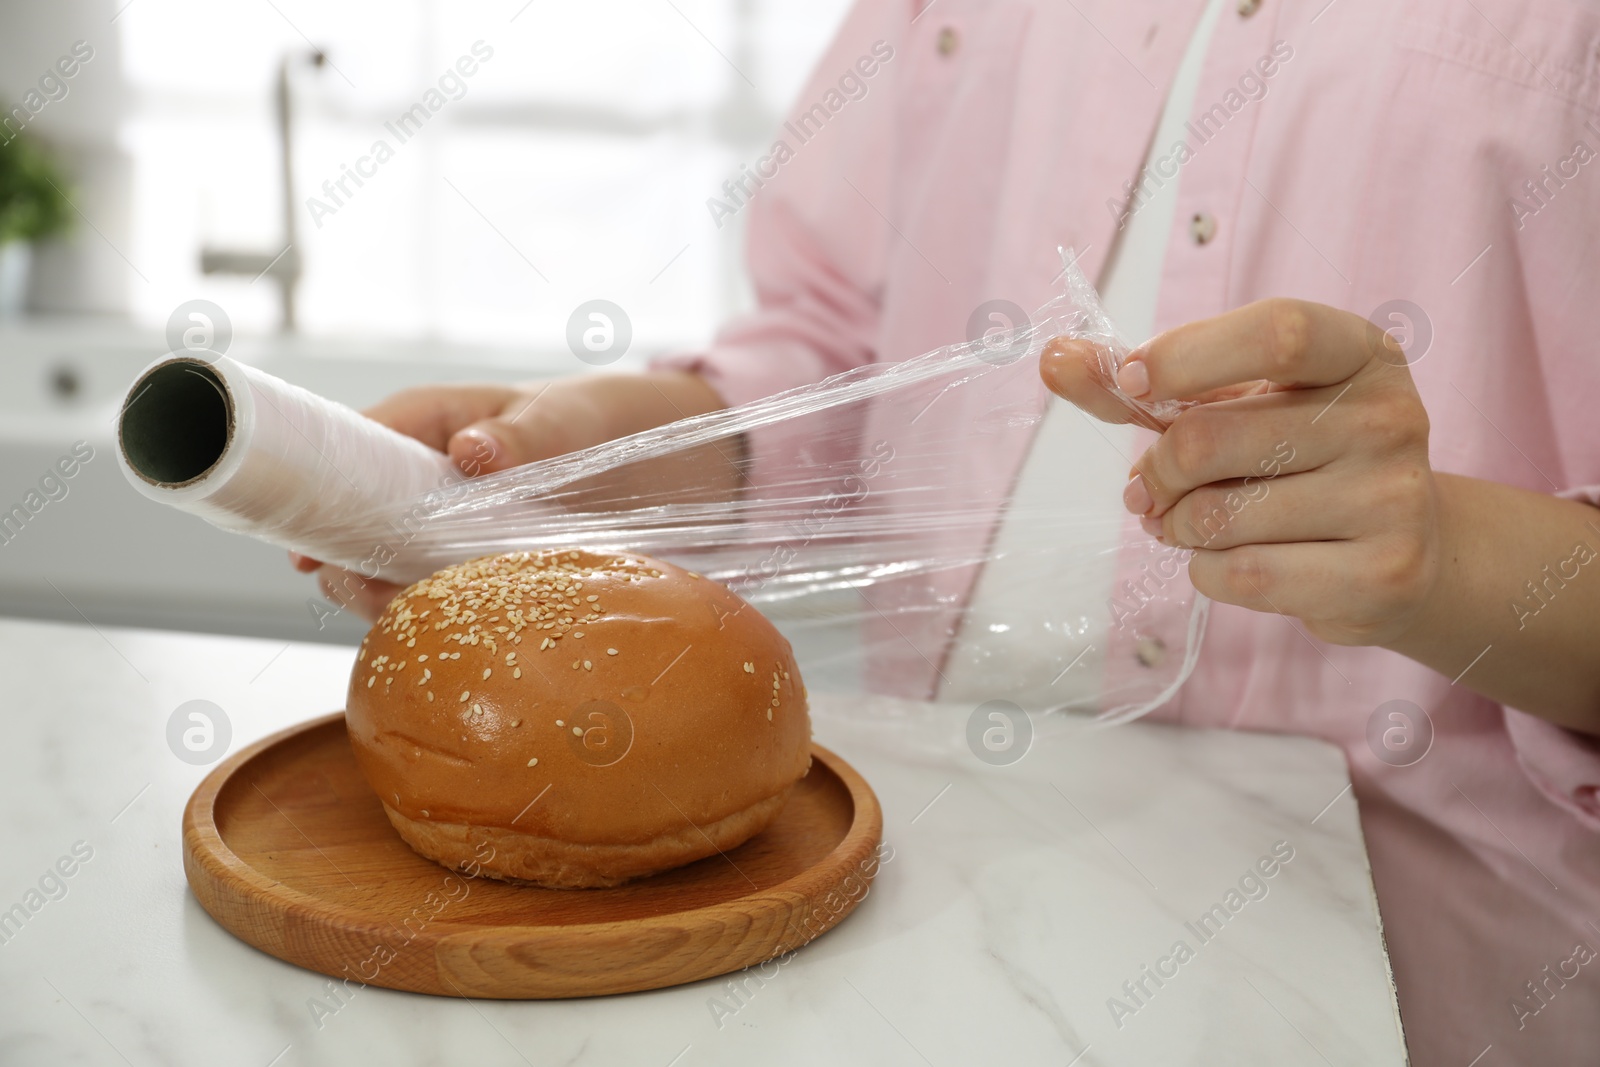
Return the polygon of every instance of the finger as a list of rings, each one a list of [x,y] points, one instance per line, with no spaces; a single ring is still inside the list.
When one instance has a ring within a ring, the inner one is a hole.
[[[1170,420],[1160,419],[1116,393],[1113,382],[1112,357],[1107,350],[1088,341],[1061,337],[1051,341],[1041,354],[1040,367],[1041,378],[1052,391],[1099,420],[1110,423],[1134,423],[1160,432],[1170,424]],[[1265,390],[1260,382],[1241,385],[1231,385],[1189,398],[1201,404],[1230,399]]]
[[[1158,518],[1181,498],[1201,486],[1237,479],[1268,478],[1315,469],[1335,458],[1344,446],[1338,436],[1314,425],[1312,420],[1336,389],[1258,394],[1227,401],[1197,405],[1184,411],[1135,463],[1135,481],[1129,483],[1125,499],[1129,511]]]
[[[459,467],[471,476],[493,473],[573,451],[578,445],[567,431],[568,421],[564,418],[552,418],[553,411],[541,411],[539,404],[554,405],[554,400],[544,401],[546,387],[530,393],[519,393],[491,417],[482,418],[461,429],[449,439],[446,450]],[[575,398],[563,397],[562,403],[576,403]]]
[[[299,573],[312,573],[324,565],[319,561],[292,551],[288,553],[291,567]]]
[[[1360,551],[1351,541],[1284,544],[1249,544],[1217,551],[1197,550],[1189,562],[1189,576],[1196,590],[1214,600],[1265,613],[1275,613],[1309,620],[1336,615],[1349,595],[1349,572]]]
[[[1343,540],[1357,537],[1363,532],[1362,515],[1330,506],[1330,502],[1354,499],[1347,484],[1358,476],[1320,470],[1273,479],[1254,478],[1207,485],[1190,492],[1158,519],[1141,519],[1147,532],[1158,532],[1164,545],[1218,551],[1248,544],[1292,543]]]
[[[1313,302],[1270,298],[1210,319],[1196,321],[1165,332],[1135,349],[1118,372],[1118,384],[1130,395],[1146,400],[1186,398],[1234,384],[1264,380],[1286,388],[1307,388],[1342,383],[1387,349],[1394,339],[1359,316]]]
[[[1135,422],[1159,430],[1165,427],[1117,397],[1110,387],[1113,380],[1108,372],[1112,358],[1103,348],[1087,341],[1062,337],[1051,340],[1040,354],[1040,375],[1047,388],[1100,421],[1116,424]]]
[[[397,431],[417,439],[440,452],[447,452],[450,438],[463,428],[481,420],[500,414],[519,392],[510,386],[488,385],[425,387],[401,391],[365,410],[365,415]]]
[[[1368,644],[1372,635],[1392,626],[1414,600],[1416,583],[1426,581],[1425,551],[1413,539],[1399,536],[1375,539],[1285,544],[1249,544],[1219,551],[1199,550],[1190,558],[1189,575],[1196,589],[1210,598],[1254,610],[1302,619],[1315,637],[1342,644]]]
[[[319,588],[324,597],[344,610],[348,610],[370,622],[374,622],[403,587],[378,579],[369,579],[359,574],[332,566],[324,566],[317,573]]]

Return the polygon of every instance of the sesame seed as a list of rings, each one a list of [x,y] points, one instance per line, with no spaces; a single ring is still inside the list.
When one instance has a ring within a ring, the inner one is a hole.
[[[565,725],[563,720],[556,720],[555,723],[559,728]]]
[[[376,679],[375,676],[370,676],[367,680],[367,686],[369,689],[373,687]]]
[[[580,631],[576,631],[571,635],[575,638],[580,638],[584,637],[584,633]]]
[[[581,668],[581,661],[574,661],[572,665],[575,670]]]
[[[768,708],[766,716],[768,721],[771,721],[773,717],[771,708]]]
[[[593,603],[598,601],[598,595],[589,595],[585,598],[586,602]]]
[[[513,668],[513,679],[520,679],[522,675],[521,667]]]
[[[425,662],[428,658],[428,654],[420,654],[417,658],[418,662]]]
[[[491,677],[492,669],[490,668],[485,668],[483,672],[482,678],[486,680]]]
[[[586,670],[592,670],[592,662],[588,660],[583,660],[583,668]]]
[[[607,648],[607,654],[614,656],[618,654],[618,650],[614,648]]]
[[[743,668],[746,673],[754,673],[754,664],[748,661],[744,663]]]
[[[527,767],[534,767],[538,765],[538,760],[535,756],[535,758],[530,758],[527,762]]]
[[[434,702],[434,695],[432,691],[426,691],[426,698],[428,702]]]
[[[474,703],[472,707],[472,716],[479,716],[483,714],[482,709],[480,704]]]
[[[580,726],[573,726],[571,729],[573,734],[577,736],[581,736],[583,732]]]
[[[470,691],[463,691],[461,694],[458,702],[464,703],[469,699],[470,695]]]
[[[520,727],[521,723],[521,719],[517,719],[512,721],[511,725],[513,728]]]

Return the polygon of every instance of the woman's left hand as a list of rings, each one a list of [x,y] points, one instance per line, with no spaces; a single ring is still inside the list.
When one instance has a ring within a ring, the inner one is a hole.
[[[1398,342],[1378,327],[1348,312],[1309,302],[1274,298],[1168,331],[1136,348],[1117,373],[1122,391],[1143,400],[1200,400],[1177,416],[1133,467],[1123,500],[1149,533],[1169,545],[1196,550],[1188,568],[1195,588],[1215,600],[1301,618],[1316,637],[1344,645],[1395,643],[1423,612],[1441,572],[1440,494],[1428,456],[1429,422]],[[1107,422],[1135,422],[1135,414],[1096,382],[1097,354],[1087,342],[1061,340],[1050,344],[1041,360],[1041,376],[1053,391]]]

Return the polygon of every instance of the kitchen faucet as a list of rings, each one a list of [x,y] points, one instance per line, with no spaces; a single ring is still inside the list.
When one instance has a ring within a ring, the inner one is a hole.
[[[270,275],[279,288],[281,308],[281,331],[292,332],[297,328],[296,287],[302,273],[302,262],[296,243],[296,205],[293,170],[293,117],[291,75],[294,62],[302,53],[286,52],[279,62],[274,102],[280,151],[282,199],[282,250],[275,253],[236,249],[201,248],[200,265],[203,274],[232,274],[258,277]],[[320,69],[326,62],[326,54],[319,49],[306,56],[312,67]]]

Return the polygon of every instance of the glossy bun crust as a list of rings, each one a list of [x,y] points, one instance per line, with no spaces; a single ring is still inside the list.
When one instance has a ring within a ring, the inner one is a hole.
[[[769,825],[810,763],[810,726],[805,692],[789,644],[763,616],[724,586],[667,563],[632,554],[550,551],[489,556],[443,570],[398,594],[362,643],[346,703],[349,734],[358,763],[396,829],[418,853],[453,868],[552,887],[604,887],[683,865],[740,844]]]

